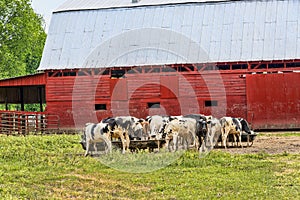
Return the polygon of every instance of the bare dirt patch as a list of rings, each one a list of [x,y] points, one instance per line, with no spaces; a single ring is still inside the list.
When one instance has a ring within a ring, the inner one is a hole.
[[[228,148],[225,150],[224,148],[220,148],[220,150],[231,153],[238,153],[242,154],[259,153],[277,154],[286,153],[300,153],[300,136],[296,135],[296,136],[291,135],[289,136],[285,136],[284,133],[260,133],[256,138],[253,143],[254,144],[250,147],[239,148],[233,147]],[[246,146],[246,143],[243,143],[244,146]]]

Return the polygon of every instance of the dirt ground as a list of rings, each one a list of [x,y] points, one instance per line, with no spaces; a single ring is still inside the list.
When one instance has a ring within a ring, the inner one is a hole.
[[[258,153],[262,152],[270,154],[291,153],[300,153],[300,136],[285,136],[281,135],[284,133],[259,133],[259,134],[255,139],[252,146],[250,147],[238,148],[234,147],[228,148],[226,150],[222,148],[222,151],[233,153],[247,154],[250,153]],[[243,143],[244,146],[247,143]]]

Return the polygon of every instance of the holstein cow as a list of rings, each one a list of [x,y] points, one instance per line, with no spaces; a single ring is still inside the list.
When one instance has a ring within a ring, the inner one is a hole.
[[[143,139],[148,137],[147,133],[144,132],[143,125],[143,120],[139,119],[135,117],[129,116],[119,116],[121,117],[117,117],[113,118],[114,117],[107,118],[102,120],[103,123],[108,123],[110,128],[110,130],[114,130],[115,126],[117,125],[127,131],[130,138],[132,140],[136,139],[139,140]]]
[[[152,115],[154,116],[148,116],[146,119],[146,120],[149,124],[150,128],[150,137],[152,138],[159,139],[157,140],[164,138],[164,135],[163,135],[165,127],[165,126],[173,119],[168,116]]]
[[[199,114],[191,114],[183,116],[186,118],[191,118],[196,120],[197,122],[196,130],[196,134],[198,138],[199,145],[201,146],[202,145],[202,141],[204,141],[206,137],[207,133],[207,120],[206,116]]]
[[[242,141],[241,143],[242,126],[240,122],[237,118],[227,117],[222,117],[220,120],[221,125],[222,137],[222,142],[224,147],[227,148],[226,143],[227,145],[227,140],[229,135],[232,135],[233,137],[233,144],[236,144],[238,147],[238,143],[236,140],[236,135],[239,139],[240,145],[243,149]]]
[[[143,129],[143,135],[141,139],[142,140],[146,140],[150,139],[150,126],[149,122],[144,119],[139,119],[138,122],[142,125]]]
[[[218,144],[218,140],[221,134],[222,134],[221,125],[220,121],[218,119],[211,116],[207,116],[207,134],[205,138],[205,145],[202,145],[199,151],[203,153],[204,152],[210,151],[215,145],[216,144]]]
[[[89,152],[90,144],[94,144],[94,148],[97,154],[97,142],[105,142],[105,143],[107,146],[106,153],[110,151],[111,151],[111,144],[110,137],[108,133],[103,132],[103,128],[107,125],[106,124],[100,123],[96,124],[92,123],[87,123],[85,129],[83,136],[82,134],[82,139],[80,143],[81,143],[82,147],[86,150],[85,155],[86,156],[87,156]]]
[[[241,124],[241,128],[243,133],[244,131],[247,135],[247,145],[249,148],[249,135],[253,134],[254,132],[250,130],[250,127],[248,123],[245,119],[241,118],[238,118],[238,119]]]
[[[120,116],[122,117],[117,117],[115,118],[117,125],[118,125],[127,131],[131,140],[143,140],[148,138],[148,134],[144,132],[144,130],[143,126],[145,123],[143,119],[139,119],[135,117],[131,116]]]
[[[104,131],[113,133],[111,134],[112,138],[120,138],[122,142],[123,146],[123,150],[122,153],[125,153],[126,149],[129,149],[130,141],[131,140],[140,140],[147,139],[148,137],[147,133],[144,133],[143,125],[144,121],[134,117],[130,116],[119,116],[121,117],[109,118],[103,119],[102,122],[107,124]]]
[[[103,129],[103,131],[109,135],[110,140],[116,139],[120,139],[122,143],[122,153],[124,154],[127,149],[129,149],[130,141],[128,133],[128,129],[124,128],[124,126],[121,126],[120,123],[117,123],[116,119],[111,117],[104,119],[100,122],[106,125],[105,126]]]
[[[183,147],[184,149],[188,149],[192,143],[198,150],[199,143],[196,134],[196,129],[197,123],[195,119],[182,117],[180,120],[176,119],[173,120],[167,124],[164,131],[165,131],[166,137],[166,146],[170,151],[170,141],[173,141],[173,151],[175,151],[178,149],[178,145],[179,139],[182,139],[183,143]]]

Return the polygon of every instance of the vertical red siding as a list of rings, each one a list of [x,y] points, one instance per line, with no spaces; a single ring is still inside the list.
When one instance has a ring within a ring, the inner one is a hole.
[[[300,123],[300,94],[299,90],[300,86],[300,73],[288,73],[286,74],[256,74],[247,76],[247,97],[248,117],[249,121],[253,123],[254,128],[259,129],[267,129],[298,128]]]
[[[48,77],[46,86],[47,112],[59,115],[62,127],[78,127],[82,126],[87,122],[97,122],[106,117],[120,115],[132,115],[138,117],[144,117],[155,114],[176,115],[194,113],[211,114],[217,117],[227,116],[242,117],[247,119],[256,128],[291,128],[300,126],[300,120],[298,115],[300,114],[299,73],[247,75],[246,79],[240,71],[240,73],[214,71],[201,73],[194,72],[174,73],[154,73],[126,74],[126,78],[116,79],[111,79],[109,75],[101,76],[52,77]],[[95,110],[95,104],[105,104],[108,110]],[[148,108],[148,103],[155,103],[160,102],[160,108]],[[216,101],[218,106],[211,106],[205,105],[205,101]]]

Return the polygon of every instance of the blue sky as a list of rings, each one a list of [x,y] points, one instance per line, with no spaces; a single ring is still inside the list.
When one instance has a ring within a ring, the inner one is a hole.
[[[49,26],[50,22],[52,13],[53,11],[54,10],[60,6],[60,5],[66,1],[67,0],[32,0],[32,6],[36,13],[41,14],[45,20],[46,24],[45,30],[47,33]]]

